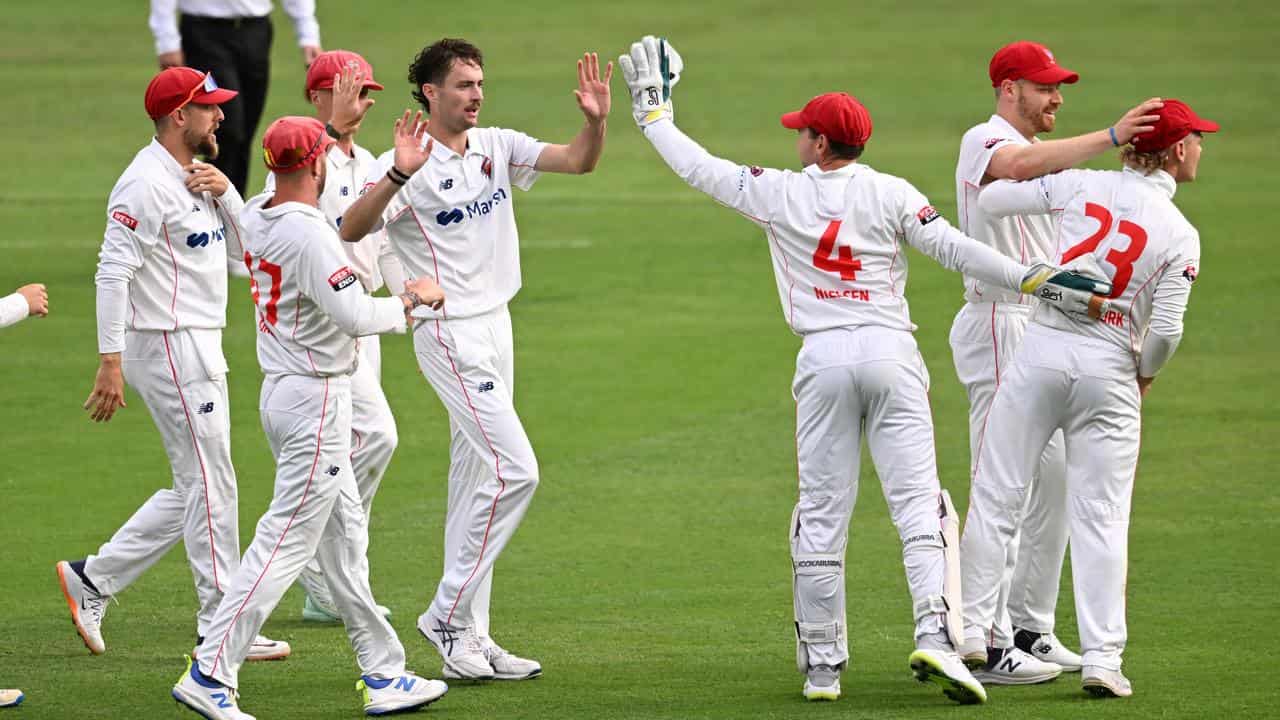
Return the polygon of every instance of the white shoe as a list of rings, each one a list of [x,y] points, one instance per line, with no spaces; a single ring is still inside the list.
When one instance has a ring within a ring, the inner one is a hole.
[[[268,661],[283,660],[291,655],[291,647],[288,642],[273,640],[262,635],[256,635],[246,657],[246,661]]]
[[[343,621],[338,609],[329,601],[321,599],[308,593],[305,597],[302,618],[304,622],[339,623]],[[385,619],[390,619],[392,613],[388,607],[381,605],[376,605],[377,611]]]
[[[0,707],[13,707],[21,704],[25,698],[21,690],[15,689],[0,689]]]
[[[237,705],[238,692],[200,674],[189,656],[186,669],[173,687],[171,693],[174,699],[208,720],[255,720],[254,717],[240,711]]]
[[[1098,697],[1129,697],[1134,693],[1130,682],[1119,670],[1109,670],[1096,666],[1084,666],[1082,670],[1082,686],[1085,691]]]
[[[1064,672],[1080,672],[1082,665],[1081,656],[1071,651],[1052,633],[1037,633],[1027,630],[1016,630],[1014,638],[1015,646],[1044,662],[1054,663],[1062,667]]]
[[[356,685],[356,689],[362,691],[365,714],[373,716],[395,713],[419,708],[431,703],[443,696],[449,688],[443,681],[422,678],[412,673],[407,672],[399,677],[386,679],[362,676]]]
[[[519,680],[532,679],[538,677],[542,674],[542,667],[537,661],[516,656],[498,645],[491,639],[481,640],[482,651],[493,670],[494,678],[498,680]]]
[[[69,607],[73,623],[85,645],[93,655],[99,655],[105,652],[105,644],[101,635],[101,624],[110,598],[98,593],[86,585],[68,561],[61,561],[56,564],[56,570],[64,597]]]
[[[1044,662],[1015,647],[1007,649],[989,649],[988,654],[991,666],[973,673],[974,677],[984,684],[1003,685],[1027,685],[1048,682],[1058,677],[1064,670],[1057,664]]]
[[[430,609],[418,617],[417,629],[439,652],[444,661],[446,677],[469,680],[491,680],[495,678],[494,670],[483,652],[483,647],[473,626],[462,627],[448,624],[441,618],[431,616]]]
[[[960,655],[954,652],[928,649],[918,649],[909,656],[909,664],[916,679],[921,682],[933,681],[942,687],[944,695],[960,704],[979,704],[986,702],[987,696],[984,688],[973,676],[962,661]]]
[[[979,670],[985,668],[988,659],[986,643],[983,639],[977,638],[966,638],[965,640],[957,650],[965,666],[971,670]]]
[[[841,673],[841,669],[828,665],[811,666],[806,673],[806,678],[803,689],[803,696],[810,701],[834,701],[839,699],[841,692],[839,679]]]

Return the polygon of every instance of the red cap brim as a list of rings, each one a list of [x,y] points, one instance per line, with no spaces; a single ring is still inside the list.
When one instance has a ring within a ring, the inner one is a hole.
[[[803,111],[796,111],[783,114],[780,119],[783,126],[789,129],[796,130],[804,129],[809,126],[807,121],[803,118]]]
[[[1215,122],[1196,117],[1193,121],[1191,126],[1191,130],[1197,132],[1207,132],[1211,133],[1219,131],[1220,125]]]
[[[221,88],[218,88],[211,92],[199,94],[192,98],[191,103],[205,105],[220,105],[234,98],[238,95],[238,91]]]
[[[1073,84],[1079,81],[1079,75],[1074,72],[1056,65],[1052,65],[1036,72],[1027,74],[1024,78],[1036,83],[1047,84]]]
[[[384,86],[376,82],[371,79],[364,81],[363,87],[379,91],[383,90]]]

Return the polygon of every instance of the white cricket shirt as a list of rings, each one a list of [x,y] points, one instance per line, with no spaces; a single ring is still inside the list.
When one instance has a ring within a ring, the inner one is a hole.
[[[173,156],[155,139],[140,151],[115,184],[108,201],[106,227],[95,281],[98,289],[99,352],[107,353],[124,351],[124,330],[169,331],[188,329],[222,329],[226,322],[228,240],[235,240],[241,232],[235,218],[244,204],[233,186],[217,199],[206,192],[193,195],[184,185],[186,174]]]
[[[936,259],[948,269],[965,271],[991,283],[1017,288],[1027,268],[966,237],[949,225],[907,180],[879,172],[859,162],[828,172],[811,165],[799,173],[736,164],[713,156],[681,132],[669,119],[645,126],[645,134],[673,170],[689,184],[750,219],[766,231],[778,291],[786,321],[795,333],[803,334],[839,327],[874,325],[913,331],[904,291],[908,274],[903,242]]]
[[[273,194],[264,193],[251,199],[242,213],[247,259],[251,274],[251,288],[257,315],[257,357],[266,376],[292,374],[316,376],[351,374],[357,363],[356,336],[393,332],[404,325],[403,304],[399,297],[371,298],[364,291],[339,246],[342,242],[319,208],[291,201],[271,208],[264,207]]]
[[[1053,220],[1050,216],[1032,215],[993,217],[982,211],[977,201],[990,160],[997,150],[1010,145],[1028,145],[1032,143],[1000,115],[992,115],[988,121],[975,126],[966,132],[962,139],[955,173],[958,221],[957,225],[961,232],[1024,264],[1047,260],[1052,252],[1054,232]],[[992,285],[966,275],[964,296],[967,302],[988,302],[1034,304],[1034,297],[1020,294],[1017,290]]]
[[[327,153],[327,172],[326,183],[319,200],[319,208],[335,229],[340,228],[343,216],[350,207],[367,190],[366,179],[377,165],[377,159],[367,150],[353,143],[353,152],[349,155],[334,144]],[[352,269],[367,292],[372,293],[384,286],[383,269],[392,264],[398,266],[399,262],[387,243],[385,233],[378,229],[355,243],[340,242]],[[275,193],[275,174],[268,172],[263,192]],[[402,281],[403,270],[391,270],[388,274],[393,274]],[[403,291],[403,287],[392,287],[392,295]]]
[[[482,314],[507,304],[521,288],[519,240],[515,219],[512,187],[528,190],[540,175],[533,167],[546,144],[517,131],[497,128],[476,128],[469,131],[467,149],[460,155],[436,142],[429,159],[394,196],[381,216],[389,241],[409,277],[432,277],[443,289],[449,301],[439,313],[424,306],[414,311],[415,317],[463,318]],[[394,163],[394,150],[384,153],[367,181],[370,186],[380,180]]]
[[[1160,169],[1148,175],[1127,168],[1122,171],[1067,170],[1022,183],[1003,181],[990,184],[982,193],[981,204],[990,211],[1002,214],[1019,213],[1061,213],[1060,229],[1051,258],[1062,265],[1085,253],[1092,253],[1112,281],[1111,311],[1096,321],[1067,315],[1042,304],[1032,317],[1034,322],[1108,341],[1138,356],[1148,329],[1164,337],[1179,337],[1191,287],[1199,272],[1200,246],[1198,233],[1172,201],[1176,188],[1176,180]]]

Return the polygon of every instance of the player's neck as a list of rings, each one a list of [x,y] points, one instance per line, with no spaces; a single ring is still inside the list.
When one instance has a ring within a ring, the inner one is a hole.
[[[856,162],[855,159],[832,157],[833,158],[820,159],[816,164],[820,171],[827,172],[838,170]]]
[[[440,125],[433,123],[428,126],[427,133],[436,141],[459,155],[464,155],[467,147],[467,130],[451,131]]]
[[[183,141],[181,134],[167,133],[163,133],[156,136],[157,141],[170,153],[180,166],[185,166],[193,162],[194,157],[194,153]]]
[[[349,157],[353,155],[354,141],[354,134],[342,138],[335,141],[336,147]]]
[[[1003,119],[1028,141],[1031,141],[1035,135],[1035,128],[1031,127],[1027,122],[1020,117],[1014,108],[1004,108],[1002,107],[997,109],[997,115]]]
[[[318,208],[318,192],[313,184],[289,182],[281,182],[277,175],[277,185],[273,196],[265,207],[274,207],[289,202],[296,202]]]

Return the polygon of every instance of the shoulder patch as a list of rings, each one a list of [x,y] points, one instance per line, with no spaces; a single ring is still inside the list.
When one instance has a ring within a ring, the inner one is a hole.
[[[916,213],[918,219],[921,225],[926,225],[940,217],[939,213],[930,205],[926,205]]]
[[[132,230],[136,231],[138,224],[137,220],[123,211],[117,210],[112,212],[111,217],[113,219]]]
[[[349,267],[344,266],[329,277],[329,282],[332,288],[336,291],[340,291],[350,286],[356,282],[356,277]]]
[[[749,166],[750,175],[757,177],[763,174],[764,170],[761,166]]]
[[[1189,283],[1193,283],[1198,278],[1198,267],[1193,264],[1189,264],[1183,269],[1182,275]]]
[[[985,140],[983,144],[985,149],[989,150],[1001,143],[1007,141],[1007,138],[996,137]]]

